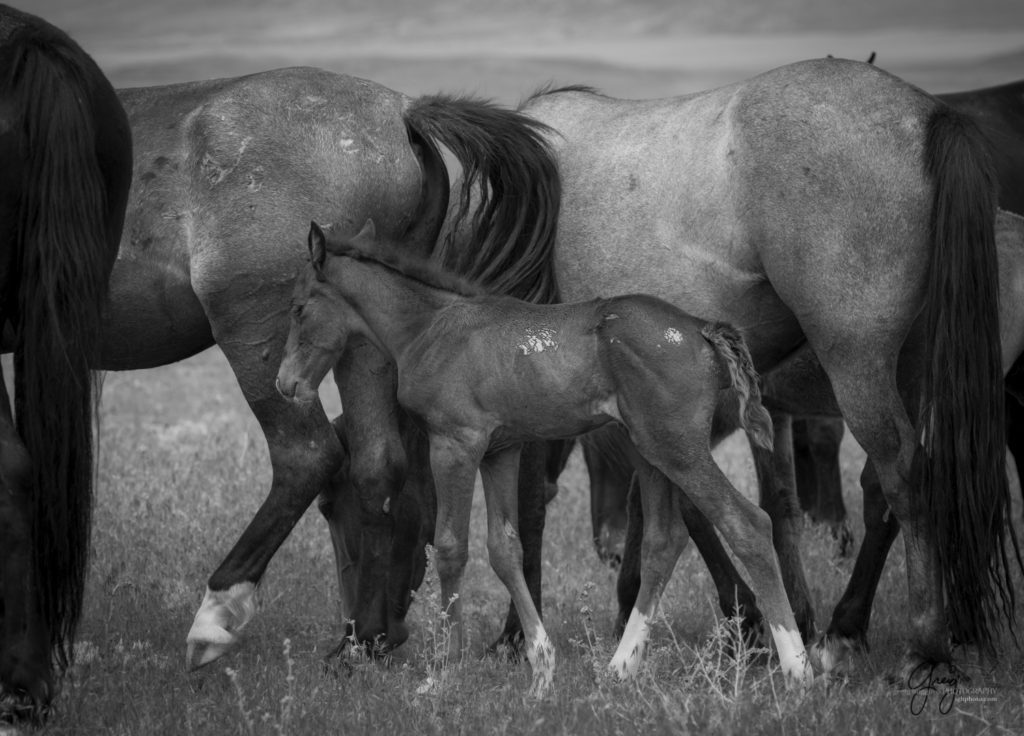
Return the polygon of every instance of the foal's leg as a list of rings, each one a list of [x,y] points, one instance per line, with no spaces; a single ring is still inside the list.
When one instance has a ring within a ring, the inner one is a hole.
[[[774,430],[774,452],[751,445],[761,494],[760,505],[771,517],[773,540],[786,590],[804,643],[813,641],[815,630],[814,611],[806,581],[800,551],[802,516],[797,497],[792,452],[792,420],[789,414],[771,411]]]
[[[549,485],[549,452],[562,449],[553,447],[555,443],[531,442],[523,445],[520,453],[517,485],[518,513],[518,529],[522,550],[522,569],[533,604],[539,614],[541,610],[541,558]],[[488,647],[488,652],[506,652],[514,659],[520,657],[525,640],[523,626],[514,598],[510,602],[504,628],[497,640]]]
[[[460,435],[430,434],[430,459],[437,495],[437,518],[434,543],[437,568],[441,586],[441,605],[445,607],[446,617],[442,629],[448,636],[447,661],[461,659],[465,643],[460,594],[462,579],[468,558],[468,540],[471,509],[476,473],[487,446],[486,437],[464,433]]]
[[[623,679],[634,676],[640,666],[649,634],[649,623],[655,615],[660,597],[676,563],[688,540],[688,535],[678,500],[680,493],[661,472],[649,464],[641,461],[637,463],[643,518],[643,538],[641,548],[641,563],[640,586],[636,600],[618,647],[609,665],[610,669]]]
[[[721,611],[726,617],[741,616],[741,633],[748,644],[754,645],[763,617],[757,607],[754,595],[732,562],[713,526],[688,497],[677,489],[673,489],[688,532],[707,567],[716,587]],[[615,626],[615,637],[621,638],[629,615],[636,602],[640,587],[640,558],[643,533],[643,519],[638,476],[634,474],[629,493],[627,534],[623,560],[617,580],[617,597],[619,609]]]
[[[508,590],[522,622],[526,654],[532,670],[530,694],[539,697],[545,695],[552,683],[555,665],[555,650],[546,632],[523,574],[523,549],[519,539],[517,484],[520,448],[515,447],[484,456],[480,468],[487,507],[488,525],[488,551],[492,568]]]
[[[861,475],[864,503],[865,536],[857,557],[853,572],[843,595],[835,609],[828,630],[812,651],[826,673],[836,669],[850,650],[867,649],[867,633],[874,596],[889,550],[899,531],[899,524],[886,503],[872,463],[869,459]]]

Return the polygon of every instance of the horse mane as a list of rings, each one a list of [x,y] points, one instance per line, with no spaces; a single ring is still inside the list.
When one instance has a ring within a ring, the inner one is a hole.
[[[492,291],[476,281],[453,272],[445,268],[438,262],[412,254],[387,241],[376,240],[371,244],[362,244],[353,239],[337,239],[330,241],[328,250],[331,254],[376,263],[409,279],[431,288],[455,293],[461,296],[472,297],[492,295]]]
[[[594,87],[588,85],[576,84],[555,87],[553,80],[537,88],[528,96],[520,101],[516,108],[520,110],[529,103],[541,97],[554,94],[568,92],[576,92],[600,96],[604,96]]]

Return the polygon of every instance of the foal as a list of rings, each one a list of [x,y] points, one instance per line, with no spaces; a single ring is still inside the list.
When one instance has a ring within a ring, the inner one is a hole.
[[[630,433],[640,470],[644,525],[641,591],[610,667],[623,678],[636,673],[660,595],[688,538],[674,484],[718,527],[751,576],[750,584],[770,624],[785,674],[802,682],[813,676],[781,581],[768,516],[734,489],[713,461],[709,447],[712,417],[721,398],[737,396],[740,421],[755,444],[771,445],[770,419],[761,404],[752,362],[740,335],[730,326],[704,323],[653,297],[638,295],[560,305],[533,305],[509,297],[488,295],[479,287],[423,261],[407,258],[388,243],[376,243],[372,221],[354,239],[329,239],[314,222],[308,235],[312,266],[298,282],[287,343],[278,375],[278,390],[293,401],[314,400],[319,383],[341,355],[351,334],[363,334],[396,360],[399,402],[422,421],[429,435],[431,465],[437,492],[436,558],[444,603],[451,603],[449,658],[462,652],[460,586],[468,554],[468,531],[476,471],[481,471],[488,515],[488,549],[492,567],[510,592],[522,619],[534,694],[541,695],[552,685],[555,654],[524,582],[517,528],[516,478],[520,445],[524,440],[574,437],[613,420],[623,423]]]

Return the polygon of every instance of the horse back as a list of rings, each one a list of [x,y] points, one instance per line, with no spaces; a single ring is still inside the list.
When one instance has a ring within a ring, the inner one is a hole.
[[[183,357],[166,351],[194,351],[210,344],[210,326],[232,304],[261,289],[263,310],[278,313],[281,322],[268,321],[267,339],[285,319],[292,279],[305,253],[304,235],[311,219],[356,231],[370,217],[380,231],[397,236],[406,229],[420,199],[421,173],[400,115],[407,98],[372,82],[310,68],[293,68],[235,78],[120,90],[120,97],[128,113],[136,142],[134,177],[125,229],[112,285],[114,309],[109,321],[106,367],[141,367]],[[183,334],[199,342],[190,347]]]

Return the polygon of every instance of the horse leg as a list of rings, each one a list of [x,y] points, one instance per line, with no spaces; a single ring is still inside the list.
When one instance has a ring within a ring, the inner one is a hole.
[[[317,496],[328,491],[332,479],[341,465],[342,455],[337,437],[318,400],[304,406],[287,400],[274,389],[273,367],[278,363],[271,357],[280,354],[268,346],[261,350],[258,346],[278,337],[263,338],[254,348],[252,336],[243,333],[226,334],[222,325],[215,335],[267,440],[273,473],[271,488],[266,499],[225,559],[210,577],[205,595],[187,637],[187,663],[192,668],[203,666],[222,656],[239,641],[240,633],[254,615],[256,589],[273,555]],[[271,328],[272,320],[262,324]]]
[[[523,444],[520,454],[517,487],[517,503],[518,533],[521,544],[522,570],[534,606],[539,616],[541,611],[541,587],[542,577],[541,556],[549,483],[548,452],[561,448],[549,447],[552,443],[532,442]],[[525,639],[525,633],[514,597],[510,602],[504,628],[497,640],[488,647],[488,652],[505,652],[513,659],[519,658]]]
[[[796,482],[793,469],[791,415],[771,410],[774,432],[774,452],[751,445],[761,496],[760,505],[771,517],[773,541],[785,586],[803,641],[808,644],[813,640],[815,631],[814,612],[807,586],[800,553],[800,540],[802,525],[802,516],[796,494]]]
[[[899,531],[899,524],[886,503],[872,462],[868,460],[861,476],[864,504],[865,536],[857,557],[853,572],[843,595],[836,607],[826,633],[813,649],[813,654],[825,672],[836,670],[849,650],[867,650],[867,632],[874,596],[889,550]]]
[[[609,424],[581,438],[581,445],[588,472],[590,488],[592,529],[594,544],[600,559],[613,568],[622,564],[627,522],[625,511],[627,495],[634,472],[633,463],[627,461],[630,443],[621,426]]]
[[[646,462],[637,462],[641,502],[643,510],[643,536],[640,559],[641,574],[638,594],[616,651],[608,667],[622,679],[635,676],[643,658],[651,622],[655,615],[660,597],[676,563],[688,540],[687,528],[683,522],[678,500],[680,493],[661,472]]]
[[[517,494],[520,447],[515,447],[486,455],[481,462],[480,469],[487,507],[488,529],[488,550],[491,566],[511,595],[513,604],[520,613],[525,641],[525,653],[532,670],[532,678],[529,692],[532,696],[541,697],[546,694],[552,685],[555,666],[555,650],[544,628],[538,609],[534,606],[533,595],[524,576],[523,549],[519,539]]]
[[[796,485],[801,507],[817,523],[827,523],[837,544],[839,557],[848,557],[853,551],[854,538],[848,523],[847,514],[842,494],[841,470],[839,460],[840,445],[844,432],[844,424],[842,418],[828,417],[805,417],[793,420],[793,450]]]
[[[716,586],[721,612],[728,617],[739,616],[741,620],[741,633],[747,644],[754,645],[761,627],[762,616],[756,605],[754,595],[733,564],[713,526],[685,494],[678,493],[678,501],[683,520],[689,533],[708,569]],[[640,558],[643,533],[643,516],[638,477],[635,473],[630,485],[627,505],[627,532],[622,564],[619,570],[616,590],[619,609],[614,630],[615,638],[621,638],[629,615],[636,602],[640,587]]]
[[[5,382],[0,375],[0,504],[0,722],[40,719],[44,716],[54,689],[54,682],[48,636],[36,607],[36,592],[30,514],[31,457],[14,427]]]
[[[460,594],[463,575],[468,558],[468,539],[472,500],[476,473],[486,449],[486,440],[480,437],[441,435],[432,433],[430,437],[430,463],[434,478],[437,497],[437,517],[434,541],[436,564],[441,586],[442,633],[447,636],[446,662],[461,659],[465,644]]]

